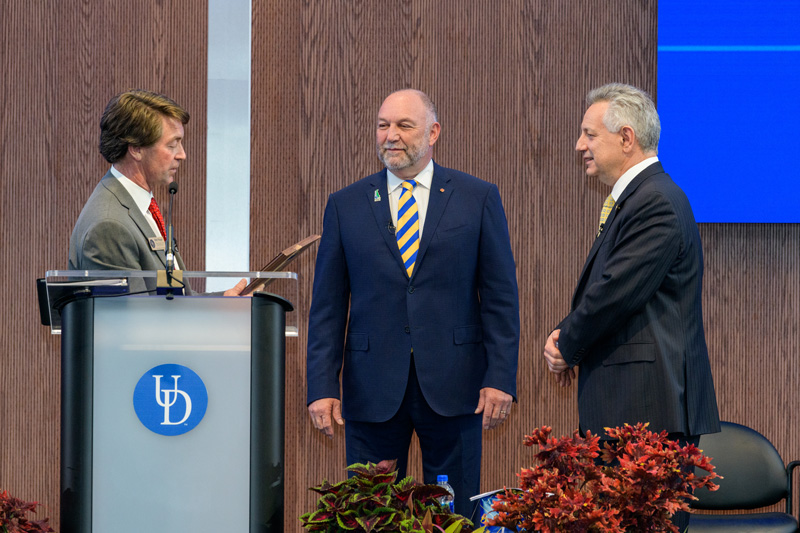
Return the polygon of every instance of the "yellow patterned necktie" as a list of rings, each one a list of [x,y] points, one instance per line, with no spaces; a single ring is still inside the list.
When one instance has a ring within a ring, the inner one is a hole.
[[[396,237],[401,254],[408,276],[412,275],[419,246],[419,220],[417,203],[413,195],[413,190],[417,184],[414,180],[405,180],[402,184],[403,189],[398,203],[397,226]]]
[[[615,201],[612,195],[613,194],[609,194],[604,203],[601,212],[599,226],[597,234],[599,236],[603,229],[605,223],[613,208],[615,204]]]

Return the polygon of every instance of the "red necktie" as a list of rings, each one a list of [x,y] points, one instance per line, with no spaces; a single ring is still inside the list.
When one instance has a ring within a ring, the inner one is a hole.
[[[149,210],[155,221],[162,236],[162,238],[166,239],[166,235],[165,230],[164,221],[161,213],[156,202],[155,198],[153,197],[149,206]]]

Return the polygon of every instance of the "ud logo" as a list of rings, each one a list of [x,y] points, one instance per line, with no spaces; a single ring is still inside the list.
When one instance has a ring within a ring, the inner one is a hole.
[[[175,364],[164,364],[150,369],[140,378],[135,388],[133,397],[134,409],[141,423],[150,430],[158,434],[169,436],[181,435],[195,428],[204,417],[208,402],[207,390],[201,378],[193,371],[187,367]]]
[[[181,376],[177,375],[170,376],[174,379],[174,389],[162,389],[161,382],[162,375],[154,375],[151,377],[155,378],[155,393],[157,404],[164,408],[164,420],[160,425],[177,425],[185,423],[189,417],[192,409],[191,398],[185,391],[178,389],[178,381]],[[178,394],[183,398],[184,406],[184,416],[180,421],[174,422],[170,422],[170,408],[175,404],[178,399]]]

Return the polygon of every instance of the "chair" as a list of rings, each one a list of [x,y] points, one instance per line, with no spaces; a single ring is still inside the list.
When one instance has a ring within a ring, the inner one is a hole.
[[[701,436],[699,446],[705,455],[709,456],[716,472],[725,478],[716,480],[720,488],[713,492],[703,489],[696,490],[695,496],[699,499],[690,503],[693,509],[716,510],[731,510],[754,509],[775,504],[786,499],[786,512],[780,512],[702,515],[692,513],[688,529],[688,533],[722,532],[794,533],[798,531],[798,521],[792,513],[792,481],[793,471],[800,461],[794,461],[786,466],[776,449],[763,435],[748,427],[730,422],[722,422],[722,432]]]

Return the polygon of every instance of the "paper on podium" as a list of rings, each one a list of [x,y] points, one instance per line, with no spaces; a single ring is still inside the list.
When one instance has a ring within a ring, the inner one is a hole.
[[[275,272],[282,271],[294,258],[311,245],[320,239],[321,235],[311,235],[283,250],[263,267],[259,270],[262,272]],[[258,290],[262,290],[275,279],[273,278],[253,279],[245,288],[240,295],[244,296],[249,295]]]

